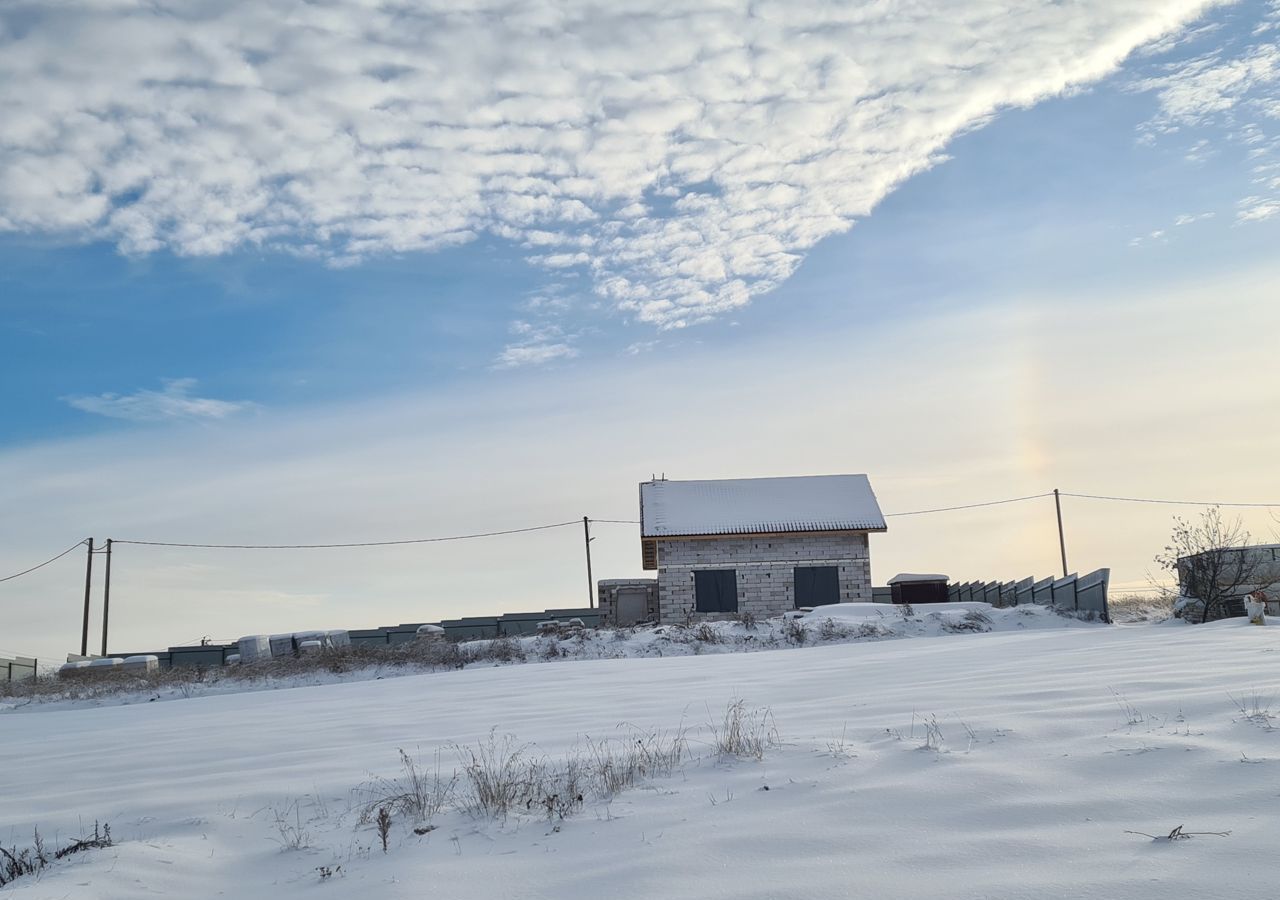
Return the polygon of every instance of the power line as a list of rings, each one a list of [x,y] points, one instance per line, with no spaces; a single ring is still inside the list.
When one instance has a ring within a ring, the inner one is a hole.
[[[1247,508],[1280,508],[1280,503],[1246,503],[1212,502],[1125,497],[1074,493],[1063,491],[1060,496],[1099,500],[1174,505],[1197,506],[1209,507],[1213,506]]]
[[[0,578],[0,582],[12,580],[35,571],[52,563],[72,552],[81,546],[84,546],[88,541],[82,540],[48,560],[30,568],[6,577]]]
[[[1041,494],[991,501],[941,508],[936,508],[894,513],[885,513],[885,517],[895,517],[954,511],[1013,503],[1053,496],[1051,491]]]
[[[133,540],[113,540],[115,544],[207,549],[259,549],[274,550],[297,549],[332,549],[408,545],[464,540],[532,532],[557,528],[580,524],[581,519],[572,521],[498,531],[416,539],[318,544],[287,544],[266,545],[189,543]]]
[[[885,517],[906,516],[970,509],[1018,502],[1052,496],[1052,491],[1040,494],[941,508],[936,508],[893,513],[884,513]],[[597,522],[617,524],[640,524],[638,520],[604,519],[591,519],[592,524]]]
[[[522,528],[416,539],[312,544],[225,544],[131,540],[126,539],[114,540],[115,544],[201,549],[278,550],[331,549],[411,545],[476,539],[534,532],[577,525],[578,520]],[[1061,496],[1105,501],[1194,506],[1215,506],[1241,508],[1280,508],[1280,503],[1239,503],[1178,500],[1099,495],[1062,491]],[[885,518],[912,516],[965,510],[1017,503],[1052,496],[1052,491],[1038,494],[945,507],[886,513]],[[56,561],[86,543],[81,541],[63,552],[36,566],[0,579],[5,582],[33,572]],[[637,525],[640,521],[627,519],[589,519],[594,523]]]

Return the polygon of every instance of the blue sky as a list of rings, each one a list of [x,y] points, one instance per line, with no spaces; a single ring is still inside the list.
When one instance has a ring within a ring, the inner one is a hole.
[[[926,16],[913,21],[896,53],[883,50],[876,20],[842,31],[859,4],[815,4],[795,14],[836,35],[821,47],[779,37],[780,24],[714,16],[690,21],[692,50],[669,46],[657,72],[627,40],[584,46],[576,39],[603,24],[551,3],[565,30],[515,65],[485,44],[472,65],[503,65],[486,98],[429,78],[395,93],[396,66],[347,82],[313,55],[333,44],[281,43],[282,66],[227,37],[241,22],[288,8],[231,4],[192,27],[202,52],[185,63],[163,18],[125,0],[100,5],[98,30],[155,53],[136,81],[94,71],[75,22],[22,4],[0,16],[0,48],[11,45],[0,114],[13,116],[0,195],[0,383],[5,384],[0,496],[22,521],[0,557],[13,570],[86,534],[201,539],[336,540],[525,525],[582,515],[632,515],[634,483],[654,470],[690,477],[868,470],[887,509],[946,505],[1042,490],[1069,476],[1076,489],[1249,500],[1276,489],[1274,424],[1250,423],[1248,442],[1169,427],[1188,407],[1201,416],[1266,407],[1280,382],[1275,354],[1243,354],[1227,332],[1269,328],[1280,224],[1280,8],[1272,2],[1033,4],[1007,25],[981,15],[951,30]],[[174,562],[183,589],[220,598],[283,591],[311,615],[349,625],[343,605],[369,585],[311,582],[282,563],[227,566],[212,585],[185,559]],[[970,566],[960,577],[1011,577],[1052,569],[1053,558],[1019,543],[960,551],[942,526],[883,538],[885,565]],[[1092,559],[1139,585],[1167,529],[1166,509],[1132,539],[1099,533]],[[176,640],[175,625],[146,616],[173,585],[151,569],[134,584],[137,639]],[[534,544],[510,566],[546,576],[526,605],[553,604],[579,580],[575,561],[542,567]],[[490,612],[462,572],[434,566],[445,594],[426,614]],[[408,571],[379,587],[372,618],[415,618]],[[756,40],[756,84],[708,62],[708,49]],[[635,550],[624,534],[602,548],[596,574],[633,575]],[[387,37],[357,51],[432,68],[429,50]],[[57,616],[23,618],[27,643],[59,647]],[[781,382],[800,399],[791,410],[751,403]],[[422,121],[467,120],[461,150]],[[329,42],[355,42],[335,1]],[[220,93],[229,82],[254,93],[232,113]],[[343,494],[333,509],[305,509],[298,496]],[[1116,461],[1150,453],[1137,485]],[[452,474],[447,490],[424,474],[416,459]],[[75,101],[67,90],[98,74],[104,83]],[[660,15],[642,21],[660,38],[674,25]],[[145,509],[189,494],[187,511]],[[38,590],[55,597],[66,586],[44,574]],[[477,103],[507,120],[497,128],[470,106]],[[230,613],[201,627],[238,629]],[[296,77],[314,63],[320,90]],[[1082,439],[1092,418],[1110,437]],[[281,599],[280,628],[300,613]],[[276,498],[260,486],[298,481]],[[159,83],[173,109],[154,109]],[[295,142],[276,140],[282,115]],[[647,99],[676,82],[665,105]],[[997,527],[1025,533],[1016,515]],[[267,616],[252,604],[233,618]]]

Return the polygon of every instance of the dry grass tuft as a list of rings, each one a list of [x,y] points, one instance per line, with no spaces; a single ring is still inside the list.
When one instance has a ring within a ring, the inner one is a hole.
[[[729,757],[762,759],[766,752],[779,744],[779,739],[771,711],[767,708],[747,709],[744,700],[738,699],[729,703],[720,722],[710,721],[709,726],[713,736],[713,749],[720,757]]]

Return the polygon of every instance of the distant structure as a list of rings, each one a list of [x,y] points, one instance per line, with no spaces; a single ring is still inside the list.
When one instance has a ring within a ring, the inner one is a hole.
[[[1246,615],[1246,598],[1259,592],[1267,614],[1280,614],[1280,544],[1269,544],[1216,548],[1178,558],[1177,563],[1180,596],[1200,603],[1183,604],[1182,618],[1198,622]],[[1219,596],[1221,601],[1206,609],[1205,598]]]
[[[34,677],[37,671],[38,664],[36,658],[0,655],[0,683],[11,681],[23,680]]]
[[[866,474],[687,481],[656,479],[640,484],[641,553],[644,569],[657,571],[657,579],[602,580],[597,586],[602,623],[623,625],[641,621],[678,622],[720,619],[746,613],[762,618],[779,615],[788,610],[838,603],[872,601],[868,534],[888,529]]]
[[[887,583],[890,589],[892,602],[898,604],[944,603],[950,601],[949,582],[948,576],[940,574],[924,574],[902,573],[890,579]]]

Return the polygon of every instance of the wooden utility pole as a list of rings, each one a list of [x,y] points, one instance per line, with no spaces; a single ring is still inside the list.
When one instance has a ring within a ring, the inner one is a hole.
[[[87,541],[88,550],[87,554],[82,634],[81,651],[81,656],[88,656],[88,640],[91,588],[92,566],[94,551],[94,539],[90,537]]]
[[[1065,540],[1063,526],[1059,489],[1055,488],[1053,492],[1055,501],[1062,567],[1064,579],[1068,574],[1068,567],[1065,546]]]
[[[102,633],[102,648],[101,655],[105,657],[108,652],[108,625],[111,579],[112,539],[107,539],[105,547],[106,562],[105,566],[104,599]]]
[[[589,598],[589,608],[595,608],[595,587],[592,572],[591,549],[590,544],[592,540],[589,527],[589,517],[584,516],[583,518],[587,573]]]

